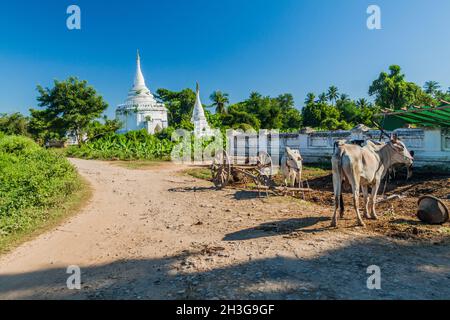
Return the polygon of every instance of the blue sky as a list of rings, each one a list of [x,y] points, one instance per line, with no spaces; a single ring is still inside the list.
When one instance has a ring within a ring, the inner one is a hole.
[[[195,88],[195,82],[200,81],[203,103],[209,103],[208,95],[217,88],[228,93],[233,103],[245,99],[253,89],[265,95],[276,95],[289,92],[294,95],[297,107],[301,107],[307,92],[322,92],[332,83],[355,98],[366,97],[369,84],[391,64],[399,64],[409,79],[422,85],[426,80],[436,80],[446,87],[450,86],[450,28],[448,22],[450,0],[306,0],[158,0],[105,1],[101,0],[67,0],[12,1],[0,0],[0,112],[26,112],[31,107],[36,107],[36,84],[50,86],[54,78],[62,80],[72,75],[88,80],[104,97],[109,104],[108,115],[113,116],[115,106],[125,99],[134,75],[136,49],[140,48],[144,74],[152,92],[161,87],[176,90],[188,87]],[[66,8],[73,3],[79,5],[82,13],[82,30],[72,32],[66,28]],[[372,4],[380,5],[382,15],[382,30],[368,30],[366,26],[367,7]]]

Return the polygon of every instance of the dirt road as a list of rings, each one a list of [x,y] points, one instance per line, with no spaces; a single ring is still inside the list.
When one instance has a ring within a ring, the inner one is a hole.
[[[90,203],[76,216],[57,228],[18,248],[13,252],[0,258],[0,299],[32,298],[57,299],[267,299],[450,299],[450,246],[448,242],[420,242],[393,239],[362,229],[347,226],[337,230],[328,229],[331,208],[284,198],[259,199],[254,192],[232,190],[214,191],[209,183],[181,175],[173,165],[166,165],[148,170],[129,170],[103,162],[71,160],[92,185],[95,194]],[[81,267],[82,290],[69,290],[66,286],[66,269],[70,264]],[[367,267],[375,264],[381,268],[381,290],[368,290],[366,283],[368,276]],[[349,221],[354,220],[354,215],[348,215]]]

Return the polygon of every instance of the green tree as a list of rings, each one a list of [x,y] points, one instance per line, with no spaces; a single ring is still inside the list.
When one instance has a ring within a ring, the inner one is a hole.
[[[327,93],[327,98],[328,98],[330,102],[334,102],[335,105],[337,100],[339,96],[339,91],[337,87],[335,86],[330,86]]]
[[[318,98],[318,102],[321,103],[326,103],[328,100],[327,94],[326,93],[322,93],[320,94],[319,94]]]
[[[20,113],[15,113],[11,114],[0,114],[0,131],[8,135],[18,135],[29,136],[28,128],[29,124],[29,119]]]
[[[339,107],[340,104],[345,104],[349,102],[350,100],[351,102],[349,95],[348,95],[344,93],[340,95],[338,101],[337,99],[336,105]]]
[[[326,130],[350,130],[352,127],[352,125],[343,120],[340,121],[335,118],[325,118],[321,123],[320,128]]]
[[[435,96],[436,93],[439,92],[440,86],[438,82],[436,81],[427,81],[424,86],[425,93],[426,93],[432,96]]]
[[[310,127],[327,129],[329,127],[323,127],[323,121],[327,119],[334,119],[339,122],[340,114],[337,108],[333,106],[326,103],[320,102],[316,103],[311,103],[305,106],[302,111],[303,123],[304,126],[308,126]]]
[[[314,93],[308,93],[306,98],[305,101],[305,105],[307,105],[315,103],[315,101],[316,97]]]
[[[339,105],[338,111],[339,110],[340,111],[342,120],[343,120],[350,124],[356,124],[360,115],[360,110],[357,106],[354,101],[349,100],[345,101],[344,99]]]
[[[376,114],[378,114],[381,112],[380,108],[374,105],[369,104],[366,106],[361,106],[359,114],[357,120],[356,119],[357,124],[363,124],[369,127],[373,127],[373,120]]]
[[[211,128],[220,129],[222,126],[222,114],[214,113],[214,114],[209,111],[210,110],[205,110],[205,115],[209,124]]]
[[[214,103],[211,105],[215,107],[215,109],[216,113],[221,114],[227,113],[226,112],[226,106],[228,105],[229,101],[229,95],[220,91],[214,91],[210,96],[210,100]]]
[[[287,94],[282,94],[277,97],[276,100],[279,104],[280,108],[282,112],[285,112],[294,108],[294,98],[291,94],[285,93]]]
[[[160,102],[164,103],[168,111],[168,119],[170,124],[177,129],[182,128],[189,130],[193,126],[189,123],[192,116],[193,108],[195,104],[196,97],[196,93],[188,88],[178,92],[172,91],[165,89],[158,89],[156,93],[156,97]]]
[[[369,89],[369,96],[375,96],[376,104],[384,108],[395,110],[403,109],[413,105],[428,105],[433,104],[433,100],[431,96],[424,92],[420,87],[413,83],[405,81],[405,75],[401,73],[401,68],[396,65],[389,66],[389,73],[383,72],[378,77],[372,84]]]
[[[282,122],[282,128],[280,128],[284,131],[298,131],[302,125],[302,116],[300,111],[294,108],[287,111],[283,115]]]
[[[106,115],[100,121],[96,120],[92,121],[88,126],[86,132],[87,137],[87,141],[92,141],[100,138],[106,135],[114,133],[122,127],[122,125],[119,120],[113,119],[108,119]]]
[[[367,99],[363,98],[361,98],[356,101],[356,106],[361,109],[366,108],[370,106],[370,104]]]
[[[294,99],[292,94],[282,94],[275,99],[274,103],[278,103],[280,108],[281,114],[281,119],[282,123],[281,128],[284,131],[297,131],[300,127],[302,123],[302,119],[301,114],[299,110],[295,108],[294,103]]]
[[[101,96],[99,95],[93,87],[88,85],[87,81],[81,81],[75,77],[71,77],[62,82],[55,80],[53,88],[44,88],[38,85],[37,89],[40,95],[37,99],[39,107],[44,108],[43,110],[30,109],[31,117],[30,128],[38,135],[45,139],[53,135],[60,138],[64,137],[69,130],[74,133],[78,139],[79,143],[83,144],[83,139],[91,122],[99,117],[108,106]],[[44,137],[40,135],[44,133]]]
[[[228,113],[223,116],[222,121],[225,126],[236,129],[242,128],[243,123],[251,127],[256,130],[260,129],[261,125],[260,121],[255,114],[250,113],[246,111],[246,107],[244,103],[241,103],[232,105],[228,109]]]
[[[252,92],[249,98],[242,103],[244,107],[246,112],[255,115],[259,121],[262,129],[280,129],[282,126],[281,108],[279,102],[275,99],[268,97],[269,96],[264,97],[260,94],[256,92]]]

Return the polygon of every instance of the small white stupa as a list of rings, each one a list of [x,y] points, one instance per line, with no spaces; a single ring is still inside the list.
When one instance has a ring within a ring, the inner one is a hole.
[[[117,132],[124,133],[129,131],[145,129],[151,134],[161,131],[163,129],[168,127],[168,119],[167,110],[163,104],[157,102],[152,94],[145,84],[145,80],[141,70],[140,58],[139,51],[137,52],[136,69],[134,83],[128,94],[128,96],[124,104],[119,105],[116,110],[116,117],[122,124],[122,128]]]
[[[199,137],[211,136],[212,134],[211,128],[209,127],[200,98],[199,84],[197,82],[196,89],[196,101],[194,106],[193,113],[191,120],[191,121],[194,125],[194,136]]]

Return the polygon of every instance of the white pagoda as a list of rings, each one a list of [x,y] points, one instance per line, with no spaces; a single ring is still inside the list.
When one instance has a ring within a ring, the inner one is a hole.
[[[196,91],[196,101],[194,106],[193,113],[191,120],[191,121],[194,125],[194,136],[199,137],[211,136],[212,132],[208,124],[201,101],[200,96],[199,85],[197,82]]]
[[[128,93],[128,97],[125,102],[117,107],[116,112],[116,117],[122,124],[122,128],[117,132],[122,133],[130,131],[145,129],[148,133],[153,134],[158,132],[168,127],[168,121],[167,110],[163,104],[157,102],[152,94],[145,84],[145,80],[141,70],[139,51],[137,54],[137,62],[136,73],[133,86]]]

